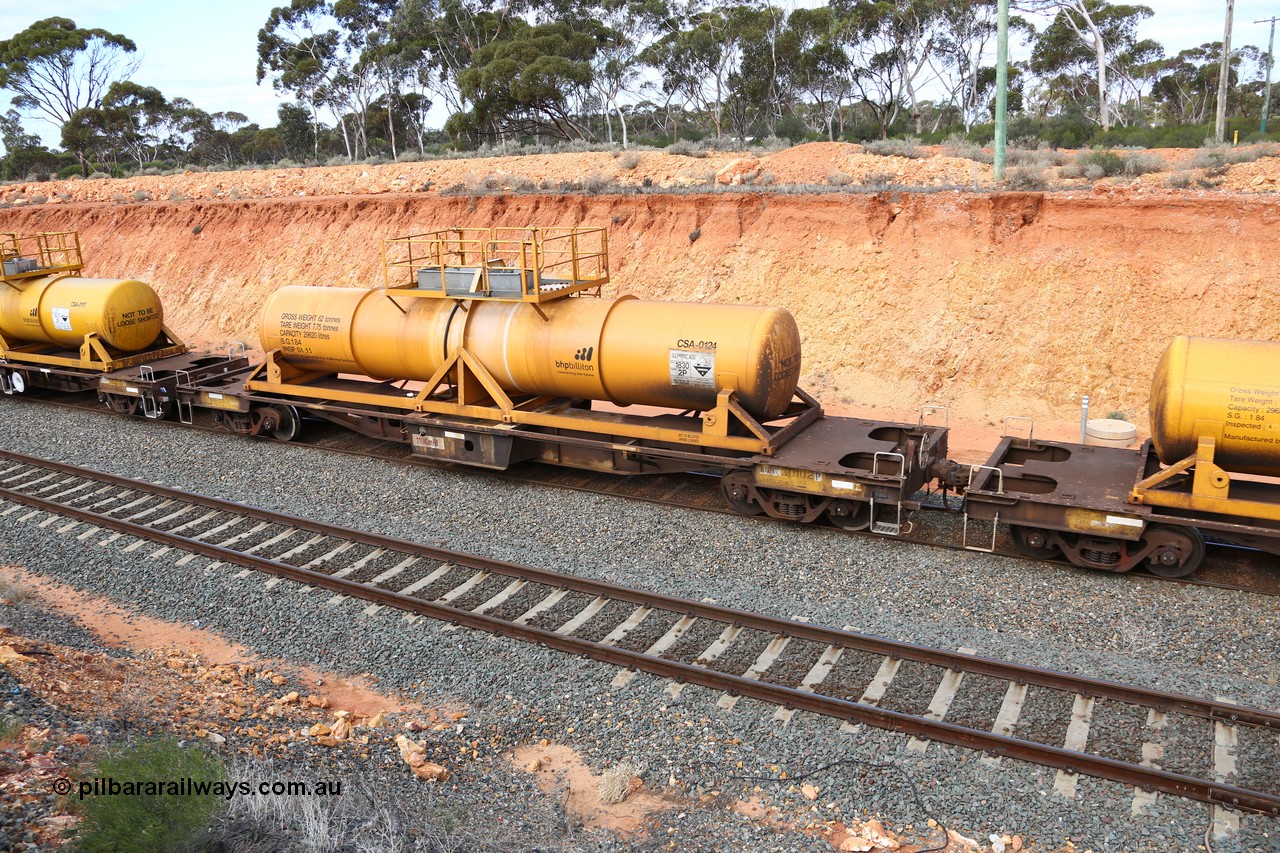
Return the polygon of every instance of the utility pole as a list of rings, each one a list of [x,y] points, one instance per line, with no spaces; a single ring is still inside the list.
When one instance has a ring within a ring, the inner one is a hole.
[[[1227,96],[1231,46],[1231,35],[1234,7],[1234,0],[1227,0],[1226,19],[1220,68],[1215,127],[1215,139],[1221,143],[1225,140],[1226,118],[1226,102]]]
[[[1008,34],[1009,0],[999,0],[998,11],[995,110],[995,134],[993,144],[994,179],[1003,182],[1006,162],[1007,112],[1008,68]]]
[[[1276,17],[1268,18],[1253,22],[1258,24],[1270,21],[1270,32],[1266,62],[1266,85],[1264,91],[1264,101],[1261,118],[1260,132],[1264,135],[1267,131],[1267,124],[1269,113],[1271,86],[1271,74],[1274,60],[1273,55]]]

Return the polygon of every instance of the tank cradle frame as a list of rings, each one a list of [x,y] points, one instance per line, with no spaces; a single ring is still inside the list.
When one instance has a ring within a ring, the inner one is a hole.
[[[1277,498],[1277,488],[1273,485],[1258,481],[1236,481],[1237,492],[1248,491],[1249,497],[1231,497],[1232,474],[1213,462],[1217,443],[1213,436],[1199,436],[1196,453],[1137,482],[1130,493],[1129,502],[1133,504],[1280,522],[1280,502]],[[1186,480],[1189,475],[1192,480],[1188,491]]]
[[[78,351],[49,344],[25,342],[13,346],[0,334],[0,363],[50,366],[72,370],[105,373],[137,366],[158,359],[186,353],[189,348],[162,322],[160,335],[150,348],[125,355],[113,350],[104,343],[96,333],[87,334]]]
[[[484,366],[465,348],[456,349],[417,393],[386,394],[385,384],[371,380],[349,383],[343,389],[315,383],[332,375],[305,371],[288,364],[277,349],[268,353],[264,362],[251,372],[244,383],[244,390],[254,393],[376,407],[380,409],[470,419],[496,424],[568,431],[681,446],[695,446],[739,453],[773,455],[783,444],[824,415],[819,402],[799,388],[788,407],[779,417],[762,423],[742,408],[735,395],[736,376],[719,374],[716,406],[700,415],[685,414],[680,426],[657,425],[661,416],[622,415],[580,408],[572,398],[544,396],[513,400]],[[790,422],[770,428],[769,424],[785,420]],[[359,390],[358,385],[369,385],[369,391]]]

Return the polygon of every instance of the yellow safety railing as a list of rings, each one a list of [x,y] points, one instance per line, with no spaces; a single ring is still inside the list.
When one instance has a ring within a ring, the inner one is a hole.
[[[10,232],[0,234],[0,281],[7,283],[27,278],[59,272],[77,272],[83,267],[78,231],[44,232],[31,235],[20,235]]]
[[[471,269],[476,272],[470,292],[479,297],[486,297],[493,293],[490,277],[491,270],[519,271],[520,294],[495,298],[537,302],[561,297],[591,288],[598,288],[609,280],[607,230],[601,227],[455,228],[383,240],[384,281],[388,288],[418,288],[420,270],[439,272],[439,290],[424,290],[421,295],[445,296],[446,273],[450,270]]]

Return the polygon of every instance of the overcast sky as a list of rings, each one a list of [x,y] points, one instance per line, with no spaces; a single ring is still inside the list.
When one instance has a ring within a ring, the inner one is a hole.
[[[38,12],[15,0],[0,4],[0,39],[9,37],[44,16],[70,17],[80,26],[123,34],[136,42],[142,65],[133,79],[140,84],[157,87],[167,98],[184,97],[206,112],[238,110],[263,127],[275,125],[279,99],[267,80],[260,86],[255,83],[256,38],[269,13],[282,0],[218,0],[194,14],[183,14],[194,7],[157,0],[58,0]],[[1141,35],[1161,42],[1170,56],[1185,48],[1222,39],[1226,0],[1154,0],[1147,3],[1156,13],[1142,25]],[[1232,45],[1253,44],[1265,49],[1268,27],[1252,21],[1280,13],[1280,1],[1237,0]],[[32,118],[25,123],[29,132],[41,133],[48,145],[57,145],[58,130],[47,122]],[[0,105],[8,109],[9,96],[0,91]],[[1025,50],[1014,49],[1014,60],[1024,58]],[[784,7],[796,6],[796,0],[780,0]],[[816,0],[799,0],[804,5],[817,5]]]

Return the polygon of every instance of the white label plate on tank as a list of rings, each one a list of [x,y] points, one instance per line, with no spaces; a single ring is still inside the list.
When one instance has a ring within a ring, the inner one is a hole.
[[[72,331],[72,326],[70,320],[70,312],[68,308],[58,308],[56,307],[51,309],[52,321],[55,329],[63,331]]]
[[[678,387],[687,387],[715,389],[715,353],[696,352],[676,349],[671,349],[669,353],[669,365],[670,385]]]

